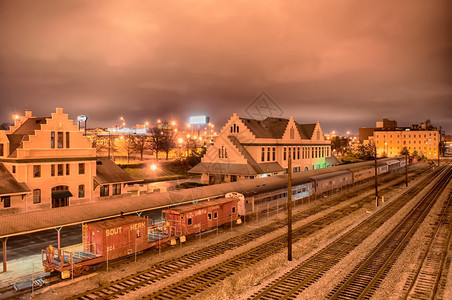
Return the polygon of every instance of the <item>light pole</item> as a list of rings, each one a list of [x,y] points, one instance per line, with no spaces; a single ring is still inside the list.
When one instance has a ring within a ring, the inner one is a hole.
[[[292,182],[291,184],[292,178],[292,172],[291,155],[289,155],[288,160],[288,196],[287,200],[288,212],[288,261],[292,261]]]

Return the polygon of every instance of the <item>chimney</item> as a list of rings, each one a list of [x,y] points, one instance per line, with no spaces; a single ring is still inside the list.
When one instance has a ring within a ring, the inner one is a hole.
[[[56,108],[56,113],[59,114],[63,114],[63,108]]]
[[[25,111],[25,117],[27,118],[31,118],[32,116],[32,111]]]

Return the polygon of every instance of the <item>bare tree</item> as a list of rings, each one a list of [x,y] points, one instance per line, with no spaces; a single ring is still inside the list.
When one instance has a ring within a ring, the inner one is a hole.
[[[175,148],[174,133],[172,130],[162,129],[155,127],[151,129],[151,135],[150,137],[152,148],[155,152],[156,156],[156,160],[158,161],[158,153],[163,150],[166,154],[166,159],[168,159],[168,155],[170,150],[174,148]]]
[[[131,139],[133,146],[135,152],[140,153],[140,159],[142,162],[144,153],[146,150],[150,150],[153,148],[152,145],[152,140],[150,136],[139,134],[141,135],[134,135]]]
[[[0,126],[0,130],[9,130],[9,129],[11,125],[12,124],[5,123],[1,123]]]

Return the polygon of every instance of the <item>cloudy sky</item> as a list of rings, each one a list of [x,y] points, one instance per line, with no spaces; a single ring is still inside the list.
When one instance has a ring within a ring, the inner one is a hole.
[[[359,127],[371,127],[384,117],[398,120],[399,125],[409,125],[431,119],[434,125],[441,126],[452,135],[452,7],[449,0],[378,0],[208,1],[199,0],[185,1],[94,1],[0,0],[0,123],[10,121],[13,113],[28,109],[38,116],[48,116],[58,107],[63,107],[72,119],[81,114],[89,116],[89,126],[113,127],[123,115],[128,125],[161,119],[168,120],[175,118],[185,121],[191,115],[208,115],[217,126],[222,126],[234,111],[245,117],[250,117],[255,106],[263,106],[256,99],[264,90],[271,98],[270,103],[278,108],[268,114],[294,117],[300,123],[320,122],[325,131],[337,130],[357,132]]]

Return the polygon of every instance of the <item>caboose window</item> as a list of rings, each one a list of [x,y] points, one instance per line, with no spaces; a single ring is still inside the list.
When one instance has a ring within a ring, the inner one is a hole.
[[[187,223],[188,225],[192,225],[192,218],[188,218]]]
[[[234,214],[236,211],[236,209],[234,205],[232,208],[232,213]]]
[[[214,212],[214,219],[217,219],[218,217],[218,213],[216,212]]]
[[[208,220],[212,220],[212,214],[210,213],[208,213]]]

